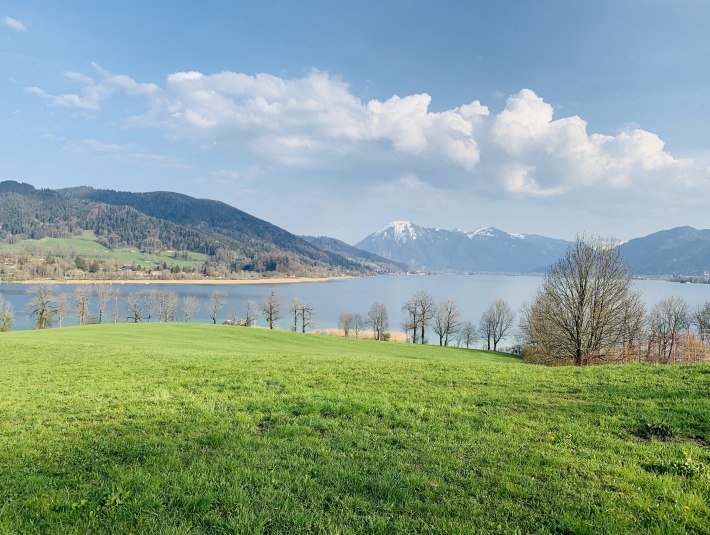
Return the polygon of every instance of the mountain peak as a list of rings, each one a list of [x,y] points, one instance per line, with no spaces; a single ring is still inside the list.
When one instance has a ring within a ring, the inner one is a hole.
[[[387,236],[393,238],[399,242],[404,242],[417,239],[419,235],[417,231],[418,227],[408,220],[396,220],[391,222],[374,233],[375,236]]]

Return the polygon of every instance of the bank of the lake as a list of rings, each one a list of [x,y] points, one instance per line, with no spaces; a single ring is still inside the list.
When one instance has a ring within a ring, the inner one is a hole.
[[[193,296],[204,305],[214,290],[226,294],[226,302],[219,315],[220,322],[235,316],[243,316],[247,301],[260,302],[273,288],[283,298],[285,306],[292,298],[299,298],[313,305],[316,310],[317,329],[336,328],[339,314],[344,311],[358,312],[364,315],[374,301],[382,301],[389,311],[390,325],[393,330],[400,330],[403,317],[400,309],[403,303],[417,291],[426,289],[436,299],[453,298],[459,302],[464,318],[476,322],[492,301],[499,298],[506,300],[514,310],[518,311],[522,304],[532,298],[542,282],[539,276],[476,275],[385,275],[365,278],[336,278],[328,280],[309,279],[305,282],[288,279],[286,284],[261,279],[259,284],[226,284],[221,281],[186,283],[167,281],[155,286],[151,280],[141,283],[122,281],[114,285],[119,291],[124,306],[128,294],[153,288],[162,291],[174,291],[180,296]],[[695,305],[710,300],[710,285],[673,283],[661,280],[634,280],[634,288],[642,293],[649,308],[664,297],[678,296]],[[31,286],[26,284],[0,284],[0,295],[13,304],[16,317],[16,329],[32,329],[32,320],[27,316],[29,298],[28,291]],[[72,283],[55,286],[55,293],[67,293],[70,300],[75,287]],[[198,322],[210,322],[205,306],[192,320]],[[287,330],[290,326],[285,309],[278,326]],[[129,316],[123,306],[118,320],[122,322]],[[73,316],[68,319],[68,325],[74,322]],[[259,317],[258,322],[263,325],[263,320]]]

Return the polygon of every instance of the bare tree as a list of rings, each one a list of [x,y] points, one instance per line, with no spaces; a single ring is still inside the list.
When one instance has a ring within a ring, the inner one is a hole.
[[[269,329],[273,329],[276,322],[280,319],[282,300],[282,298],[277,294],[275,289],[272,289],[269,295],[262,300],[260,307],[266,321],[268,325]]]
[[[102,323],[104,314],[106,311],[108,304],[111,299],[113,294],[112,289],[109,285],[103,284],[98,284],[95,286],[95,290],[97,298],[96,302],[97,310],[97,320],[100,325]]]
[[[143,322],[145,303],[143,294],[136,292],[132,292],[127,295],[127,306],[129,313],[128,319],[136,323]]]
[[[622,335],[621,339],[624,345],[624,350],[627,351],[637,342],[643,337],[646,320],[646,309],[641,294],[637,292],[629,292],[626,303],[623,308]]]
[[[513,326],[515,318],[515,314],[509,306],[504,300],[498,299],[491,304],[487,311],[482,314],[480,322],[480,333],[487,339],[487,349],[496,351],[498,344],[505,336]]]
[[[170,291],[161,291],[157,293],[158,311],[159,321],[164,322],[175,321],[177,314],[177,310],[179,299],[177,293]]]
[[[197,298],[193,296],[188,295],[183,297],[182,302],[182,317],[184,322],[190,322],[199,309],[199,302]]]
[[[148,322],[154,317],[158,307],[158,301],[157,290],[151,289],[146,291],[142,293],[143,306],[144,310],[143,319]]]
[[[30,312],[30,316],[36,318],[36,329],[48,329],[53,324],[56,313],[56,308],[53,303],[54,299],[54,291],[51,287],[42,285],[31,288],[28,293],[33,297],[28,305]]]
[[[215,325],[217,321],[217,315],[219,311],[223,306],[226,299],[226,295],[213,290],[209,296],[208,305],[208,310],[209,316]]]
[[[690,322],[690,310],[688,305],[682,298],[676,297],[667,297],[658,302],[651,311],[650,316],[650,321],[652,336],[658,341],[659,347],[659,352],[666,362],[670,360],[677,345],[680,333],[683,330],[689,328]]]
[[[692,311],[691,316],[693,325],[696,327],[699,338],[705,341],[710,341],[710,300],[701,305],[697,305]]]
[[[433,298],[427,291],[418,291],[413,298],[415,306],[417,310],[417,324],[418,322],[420,332],[419,341],[422,344],[426,344],[425,331],[431,321],[434,317],[436,312],[436,306]]]
[[[450,338],[457,333],[461,325],[461,313],[458,304],[453,299],[444,299],[436,308],[436,312],[434,318],[434,332],[438,335],[440,346],[448,346]]]
[[[409,299],[402,305],[401,310],[405,315],[405,319],[402,324],[405,334],[409,338],[408,334],[411,330],[411,342],[415,344],[418,342],[419,325],[418,316],[419,308],[415,296]]]
[[[11,329],[14,324],[14,312],[11,303],[5,301],[0,295],[0,332],[5,332]]]
[[[624,265],[620,250],[612,242],[594,238],[579,237],[567,252],[547,273],[541,288],[531,304],[524,307],[521,328],[527,351],[533,351],[549,357],[565,357],[573,359],[575,365],[583,364],[584,357],[594,354],[619,343],[623,336],[624,319],[627,314],[631,282],[630,274]]]
[[[364,322],[373,330],[375,340],[383,340],[387,339],[389,324],[388,312],[384,304],[380,302],[375,302],[371,307]]]
[[[315,327],[316,323],[315,318],[315,306],[305,303],[303,303],[300,309],[299,314],[301,321],[301,332],[305,333],[307,328],[311,327]]]
[[[67,316],[70,312],[69,297],[64,291],[58,294],[56,301],[56,307],[55,307],[58,324],[60,328],[64,326],[64,322]]]
[[[75,307],[76,309],[78,324],[82,325],[86,322],[89,311],[89,303],[91,295],[91,290],[89,286],[81,285],[76,287],[74,294]]]
[[[475,325],[470,321],[465,321],[461,326],[459,331],[459,335],[461,342],[465,344],[466,349],[470,349],[470,346],[474,344],[478,337],[478,333]]]
[[[338,327],[343,330],[344,336],[346,339],[349,335],[349,331],[353,328],[354,314],[350,312],[342,312],[339,317]]]
[[[118,323],[120,314],[120,290],[117,288],[112,288],[111,292],[112,310],[113,323]]]
[[[250,300],[246,302],[245,307],[246,311],[244,319],[243,326],[247,327],[251,327],[254,325],[256,316],[256,304]]]
[[[363,317],[359,313],[355,313],[353,317],[353,329],[355,334],[355,338],[358,338],[359,334],[359,333],[363,328],[365,325],[365,321]]]
[[[289,305],[289,310],[290,314],[293,319],[293,324],[291,330],[295,333],[298,329],[298,322],[300,314],[301,309],[304,303],[298,298],[293,298]]]

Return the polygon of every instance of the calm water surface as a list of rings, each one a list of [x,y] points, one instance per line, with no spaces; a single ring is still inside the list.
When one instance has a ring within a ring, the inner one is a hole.
[[[192,295],[200,300],[202,308],[192,321],[210,322],[205,307],[209,295],[213,290],[227,294],[227,300],[218,318],[220,322],[232,316],[243,316],[246,302],[250,300],[258,302],[274,288],[284,299],[284,305],[296,296],[316,307],[317,328],[336,327],[339,314],[344,311],[359,312],[364,316],[374,301],[382,301],[389,311],[391,328],[398,331],[403,318],[400,308],[405,301],[418,290],[427,290],[437,299],[454,298],[460,303],[464,318],[477,322],[481,314],[494,299],[503,298],[517,311],[524,302],[531,299],[542,282],[542,278],[534,276],[478,275],[392,275],[371,278],[334,280],[328,282],[269,285],[141,284],[120,283],[115,285],[121,291],[122,321],[129,315],[125,309],[126,294],[149,289],[174,291],[181,296]],[[653,280],[634,281],[635,288],[642,292],[649,307],[665,297],[678,295],[694,305],[710,300],[710,284],[684,284]],[[21,284],[0,284],[0,296],[12,303],[15,313],[15,329],[28,329],[33,327],[32,319],[27,315],[28,293],[29,286]],[[76,285],[56,285],[54,291],[69,293],[70,301]],[[289,322],[285,316],[280,321],[280,328],[288,328]],[[65,324],[76,324],[72,311]],[[259,317],[258,324],[263,325],[263,320]],[[288,316],[284,306],[283,315]]]

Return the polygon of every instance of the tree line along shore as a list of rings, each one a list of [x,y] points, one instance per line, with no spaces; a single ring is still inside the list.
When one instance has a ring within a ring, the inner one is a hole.
[[[464,318],[457,300],[447,298],[438,302],[426,291],[417,292],[401,306],[403,338],[410,343],[471,348],[480,342],[486,350],[512,352],[531,363],[576,365],[631,362],[668,363],[710,362],[710,301],[692,308],[679,297],[665,298],[647,311],[640,294],[631,290],[631,277],[618,250],[595,238],[578,238],[573,248],[548,271],[537,294],[516,313],[503,299],[495,300],[477,321]],[[260,302],[245,301],[242,316],[222,317],[227,295],[218,291],[211,292],[205,304],[193,296],[179,297],[175,291],[150,289],[128,293],[123,300],[118,288],[109,284],[81,285],[71,294],[57,291],[52,285],[43,284],[30,287],[31,300],[27,312],[38,330],[63,325],[71,315],[79,325],[110,322],[190,322],[202,308],[213,322],[252,328],[260,318],[269,329],[275,329],[283,319],[292,331],[305,333],[316,328],[316,308],[297,297],[286,304],[274,287]],[[339,335],[359,337],[366,328],[375,340],[388,341],[392,339],[390,313],[379,300],[365,313],[343,310],[338,319]],[[10,330],[14,322],[14,310],[0,295],[0,331]]]

